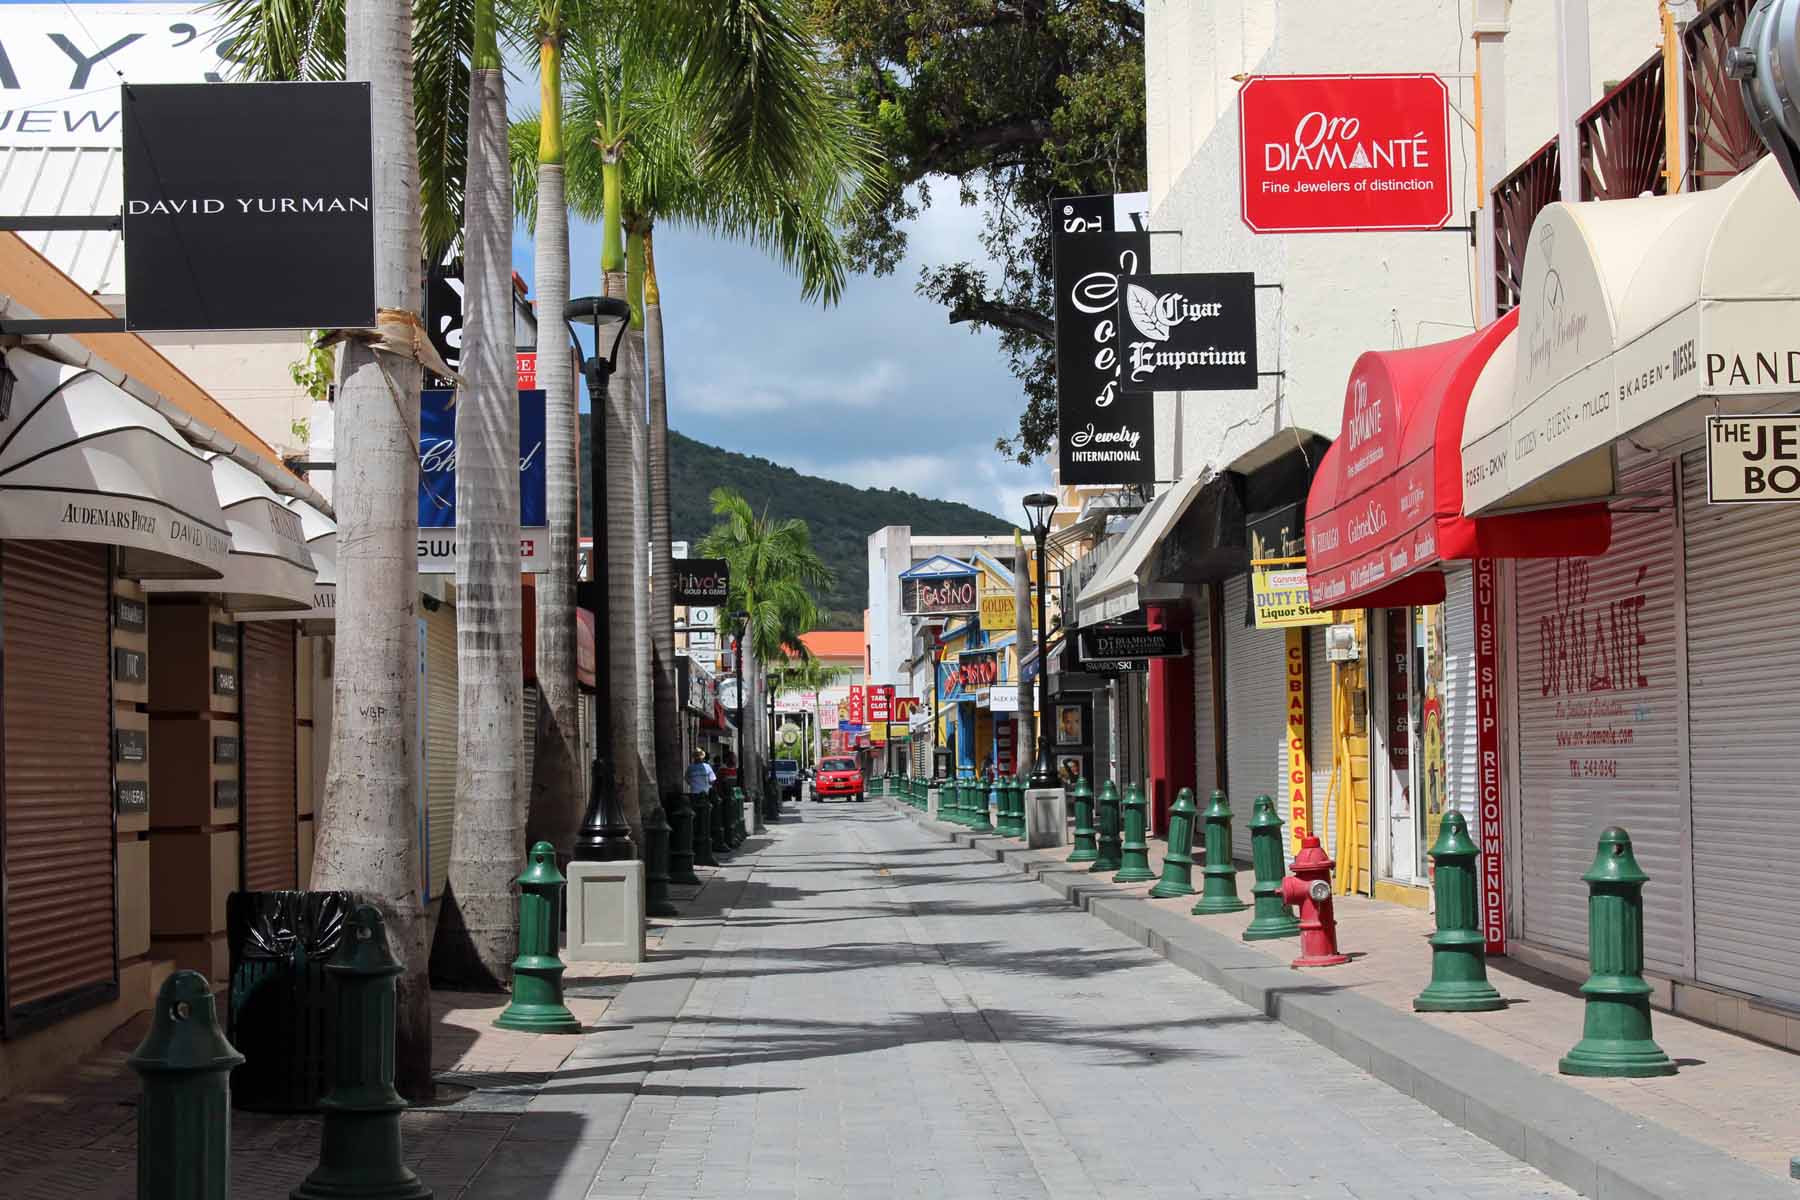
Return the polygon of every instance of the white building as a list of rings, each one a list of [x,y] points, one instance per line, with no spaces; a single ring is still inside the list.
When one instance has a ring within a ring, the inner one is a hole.
[[[887,526],[868,536],[868,571],[869,587],[866,623],[869,683],[903,686],[912,683],[907,667],[916,657],[914,620],[902,612],[900,573],[938,555],[971,563],[977,555],[986,555],[1010,571],[1014,563],[1014,540],[1010,535],[914,536],[909,526]]]

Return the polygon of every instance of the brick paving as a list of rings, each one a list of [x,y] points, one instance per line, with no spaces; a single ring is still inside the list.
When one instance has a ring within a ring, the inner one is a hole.
[[[1572,1193],[1293,1032],[1143,949],[1004,866],[943,841],[883,805],[807,805],[728,871],[711,908],[677,924],[607,1013],[607,1027],[589,1036],[533,1098],[462,1199],[661,1197],[1227,1197],[1244,1200],[1572,1197]]]

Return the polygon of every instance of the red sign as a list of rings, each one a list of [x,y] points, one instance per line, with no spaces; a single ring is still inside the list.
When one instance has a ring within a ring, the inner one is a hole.
[[[517,387],[520,391],[537,390],[537,353],[533,352],[517,352],[516,357]]]
[[[1239,91],[1242,206],[1243,221],[1257,233],[1326,232],[1360,230],[1425,230],[1441,228],[1452,215],[1448,92],[1439,76],[1423,75],[1333,75],[1251,76]]]
[[[1507,945],[1506,936],[1504,802],[1500,773],[1498,664],[1497,567],[1495,559],[1481,558],[1473,562],[1475,664],[1476,684],[1478,837],[1481,850],[1481,920],[1488,954],[1505,954]]]
[[[849,689],[845,719],[848,724],[858,726],[866,724],[865,690],[863,685],[852,685]]]
[[[904,722],[909,721],[920,705],[920,698],[908,696],[897,696],[892,699],[891,721]]]
[[[868,718],[871,723],[885,723],[891,719],[893,692],[893,685],[869,685],[867,692]]]

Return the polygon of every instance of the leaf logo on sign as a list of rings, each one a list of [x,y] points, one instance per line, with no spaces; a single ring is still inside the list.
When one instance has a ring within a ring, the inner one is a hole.
[[[1133,324],[1143,336],[1159,341],[1165,341],[1169,338],[1170,325],[1163,315],[1157,296],[1148,289],[1136,284],[1129,284],[1126,298],[1127,310]]]

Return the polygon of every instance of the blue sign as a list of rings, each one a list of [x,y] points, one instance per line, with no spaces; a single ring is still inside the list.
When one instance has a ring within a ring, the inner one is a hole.
[[[418,496],[419,570],[445,572],[454,570],[455,546],[453,533],[431,536],[430,530],[454,531],[456,523],[456,470],[457,458],[455,393],[447,390],[428,390],[421,392],[420,475]],[[539,570],[547,547],[547,474],[544,444],[546,423],[544,391],[518,391],[520,414],[520,511],[522,567],[527,571]]]

